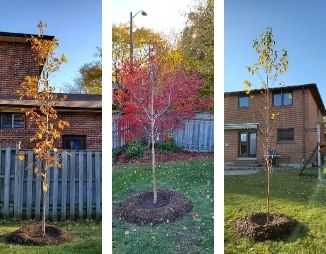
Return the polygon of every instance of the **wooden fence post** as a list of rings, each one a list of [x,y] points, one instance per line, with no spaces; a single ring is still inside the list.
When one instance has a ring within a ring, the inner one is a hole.
[[[14,167],[15,171],[14,188],[14,217],[18,219],[19,218],[21,218],[22,214],[22,205],[23,185],[23,172],[24,174],[23,167],[23,161],[17,159],[16,156],[18,154],[16,149],[16,152],[14,156]],[[11,154],[11,149],[10,152]]]
[[[39,159],[36,162],[37,168],[38,166],[38,171],[39,171],[37,175],[36,176],[36,187],[35,194],[36,192],[35,201],[35,219],[40,219],[41,200],[41,176],[39,172],[41,171],[42,163]]]
[[[5,167],[4,184],[4,217],[9,217],[10,213],[9,209],[10,195],[10,177],[11,159],[11,148],[9,147],[8,146],[5,150],[5,162],[4,169]],[[1,153],[1,149],[0,151]]]
[[[61,194],[62,192],[61,201],[61,220],[65,220],[66,218],[66,211],[67,193],[67,184],[68,164],[67,151],[63,151],[62,156],[62,165],[63,163],[62,173],[61,184],[62,182],[61,189]]]
[[[26,153],[27,157],[27,166],[28,170],[27,175],[27,180],[26,178],[27,183],[26,204],[26,217],[27,219],[31,219],[32,217],[32,202],[33,198],[32,194],[33,182],[33,152],[31,151],[29,151]]]
[[[57,220],[57,212],[58,194],[58,169],[57,165],[54,165],[54,167],[50,169],[52,169],[53,180],[52,185],[52,218],[53,220]],[[58,154],[56,152],[55,157],[58,158]]]
[[[84,155],[83,151],[79,151],[79,168],[78,166],[79,171],[78,182],[79,180],[78,187],[78,216],[80,219],[83,218],[84,203],[83,200],[83,182],[84,164]]]
[[[75,151],[73,151],[71,152],[70,163],[70,200],[69,210],[70,212],[70,219],[75,219],[75,169],[76,165],[75,160]]]
[[[99,218],[101,213],[101,167],[101,159],[100,152],[95,152],[95,199],[96,197],[95,204],[96,218]]]
[[[92,152],[88,151],[90,152],[87,152],[87,193],[86,191],[87,195],[86,197],[87,199],[87,218],[91,218],[92,214]]]

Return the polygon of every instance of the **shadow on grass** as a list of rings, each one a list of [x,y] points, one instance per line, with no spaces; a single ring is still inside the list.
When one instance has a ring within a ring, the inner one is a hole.
[[[289,242],[294,242],[300,238],[302,238],[306,236],[308,234],[309,230],[304,224],[299,222],[294,229],[291,235],[288,237],[284,239],[281,239],[285,242],[291,243]]]
[[[299,175],[300,177],[304,178],[307,177],[305,178],[310,178],[317,179],[318,178],[318,174],[316,172],[312,171],[305,171],[301,174],[303,175]]]
[[[283,170],[274,170],[272,177],[272,197],[274,197],[302,203],[312,202],[316,205],[326,203],[326,196],[319,194],[324,192],[324,188],[320,187],[315,168],[309,172],[307,172],[302,176],[298,176],[298,171],[290,169]],[[229,193],[242,194],[261,198],[265,198],[267,194],[267,176],[266,172],[260,172],[254,175],[228,176],[224,176],[225,184],[225,196]]]
[[[8,233],[5,233],[0,235],[0,243],[9,244],[7,241],[7,239],[12,232]]]

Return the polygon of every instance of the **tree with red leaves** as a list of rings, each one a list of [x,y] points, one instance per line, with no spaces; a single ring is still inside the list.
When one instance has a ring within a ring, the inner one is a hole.
[[[116,91],[114,95],[115,102],[122,111],[122,116],[119,120],[118,124],[125,126],[126,123],[131,129],[136,128],[142,128],[144,134],[151,140],[152,160],[153,194],[153,203],[157,204],[157,191],[156,168],[155,151],[154,146],[160,135],[170,132],[182,126],[184,118],[189,118],[194,116],[195,112],[201,109],[211,101],[200,97],[198,92],[203,83],[196,73],[188,73],[181,66],[177,68],[171,68],[165,63],[160,61],[158,57],[150,56],[148,65],[144,66],[134,65],[132,68],[127,62],[119,72],[123,86],[123,88]]]

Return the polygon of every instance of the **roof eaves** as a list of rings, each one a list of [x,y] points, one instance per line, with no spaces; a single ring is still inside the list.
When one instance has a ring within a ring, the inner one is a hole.
[[[0,30],[0,41],[13,42],[27,43],[26,39],[33,36],[36,37],[39,35],[35,34],[19,33],[1,32]],[[53,40],[55,37],[56,36],[47,35],[43,35],[43,39],[49,40]]]

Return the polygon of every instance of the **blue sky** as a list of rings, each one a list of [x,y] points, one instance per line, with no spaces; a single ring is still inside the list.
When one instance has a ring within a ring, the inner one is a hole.
[[[226,0],[224,3],[224,70],[224,87],[225,91],[235,91],[242,90],[242,84],[245,79],[254,80],[252,76],[246,71],[245,67],[252,64],[256,60],[256,55],[252,47],[252,40],[259,37],[266,27],[272,27],[277,49],[284,49],[288,51],[289,68],[286,74],[279,78],[287,85],[298,85],[308,83],[316,83],[318,87],[325,105],[326,103],[326,27],[326,1],[278,0],[272,1],[250,0]]]
[[[0,6],[1,11],[0,20],[0,31],[5,32],[30,33],[38,33],[36,25],[41,20],[47,24],[46,34],[53,35],[59,39],[60,43],[59,49],[57,50],[58,54],[65,53],[69,60],[67,64],[62,65],[61,71],[55,76],[52,83],[59,87],[64,83],[71,82],[78,73],[79,67],[86,63],[90,62],[94,60],[94,55],[97,51],[96,47],[101,47],[102,36],[101,31],[102,28],[101,23],[102,17],[101,0],[34,0],[30,1],[22,0],[2,0]]]

